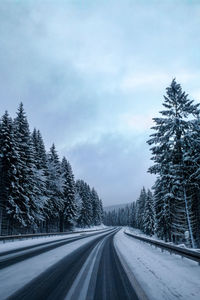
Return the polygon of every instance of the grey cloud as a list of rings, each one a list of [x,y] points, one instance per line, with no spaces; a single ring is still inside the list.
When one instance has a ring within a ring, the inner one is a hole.
[[[199,74],[200,60],[199,47],[200,5],[195,3],[190,5],[191,1],[166,1],[162,4],[157,1],[93,1],[38,1],[15,0],[11,1],[0,1],[0,111],[2,115],[5,109],[14,115],[19,102],[23,100],[32,129],[35,125],[43,134],[47,147],[54,141],[60,154],[70,156],[77,177],[83,177],[98,188],[106,203],[110,203],[134,200],[143,184],[149,186],[153,183],[152,176],[145,174],[149,163],[149,152],[145,143],[147,137],[146,128],[137,135],[135,126],[131,122],[131,129],[125,124],[120,124],[121,116],[132,116],[136,123],[141,114],[141,120],[155,111],[159,111],[164,89],[169,83],[168,79],[179,74],[185,74],[184,87],[188,93],[199,90]],[[154,83],[147,80],[154,77]],[[126,80],[125,88],[120,88]],[[127,89],[127,82],[131,86]]]
[[[67,151],[68,157],[72,163],[76,176],[77,177],[83,178],[96,187],[104,201],[104,205],[108,205],[116,203],[129,202],[136,200],[143,185],[150,188],[155,178],[151,175],[146,173],[150,163],[149,158],[150,154],[146,142],[145,137],[135,136],[128,138],[118,135],[106,135],[97,143],[91,143],[76,145],[71,151]]]

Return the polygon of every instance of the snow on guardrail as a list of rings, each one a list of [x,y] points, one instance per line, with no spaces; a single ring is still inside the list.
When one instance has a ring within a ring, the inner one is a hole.
[[[132,237],[144,242],[148,243],[157,247],[161,249],[162,251],[165,250],[171,253],[179,255],[183,257],[185,257],[194,261],[198,262],[200,266],[200,253],[194,250],[193,250],[182,248],[181,247],[169,244],[149,238],[137,235],[124,231],[125,234]]]

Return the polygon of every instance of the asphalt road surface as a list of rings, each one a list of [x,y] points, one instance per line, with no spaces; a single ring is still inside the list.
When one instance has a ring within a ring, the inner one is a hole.
[[[113,242],[114,235],[120,229],[115,229],[107,231],[93,234],[93,238],[83,244],[74,251],[67,255],[47,269],[38,276],[18,290],[7,299],[20,300],[57,300],[61,299],[70,300],[124,300],[128,299],[133,300],[138,299],[134,290],[122,266],[115,249]],[[6,252],[0,256],[0,269],[4,269],[12,265],[25,260],[29,258],[64,245],[71,243],[76,240],[87,238],[83,236],[64,240],[57,240],[54,242],[48,242],[44,244],[26,247],[20,250],[14,250]]]

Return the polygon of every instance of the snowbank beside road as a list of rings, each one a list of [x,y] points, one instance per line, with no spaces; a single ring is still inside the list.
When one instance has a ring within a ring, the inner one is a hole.
[[[166,252],[162,252],[158,249],[145,243],[125,235],[122,230],[115,235],[114,243],[117,249],[129,267],[144,291],[150,300],[158,300],[162,299],[169,300],[173,300],[178,298],[182,299],[199,300],[200,290],[200,268],[197,263],[180,257],[175,255],[171,255]]]

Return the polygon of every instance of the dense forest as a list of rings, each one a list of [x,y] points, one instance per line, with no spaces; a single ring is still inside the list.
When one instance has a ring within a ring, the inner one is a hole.
[[[154,165],[149,168],[149,172],[157,175],[155,184],[152,188],[153,192],[147,191],[143,188],[137,201],[122,211],[115,211],[104,213],[104,219],[106,224],[117,225],[129,225],[138,228],[147,234],[151,235],[155,234],[160,238],[169,242],[180,243],[184,242],[193,247],[200,247],[200,131],[199,104],[194,104],[194,101],[189,99],[187,94],[183,92],[181,87],[174,78],[171,84],[166,90],[166,95],[164,96],[163,109],[160,113],[161,116],[153,119],[155,124],[152,128],[153,132],[147,142],[151,148],[152,158]],[[125,216],[122,223],[121,215]]]
[[[101,224],[103,212],[102,203],[95,189],[90,187],[87,183],[82,180],[75,181],[74,175],[69,161],[64,157],[60,160],[54,143],[47,154],[42,137],[39,130],[34,129],[32,133],[30,132],[29,125],[22,103],[21,103],[17,112],[16,118],[12,119],[6,110],[0,121],[0,235],[15,234],[22,233],[63,231],[71,228],[75,225],[81,227],[87,227]]]

